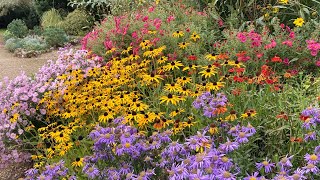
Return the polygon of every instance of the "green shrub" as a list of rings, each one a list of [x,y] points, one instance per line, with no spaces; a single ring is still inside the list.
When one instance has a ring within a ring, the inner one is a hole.
[[[30,29],[30,34],[40,36],[42,36],[43,32],[43,29],[39,26],[35,26],[31,31]]]
[[[45,39],[45,40],[49,46],[54,47],[63,46],[67,41],[68,43],[68,37],[64,30],[63,30],[59,28],[51,27],[45,29],[43,35]]]
[[[59,12],[55,9],[50,9],[52,10],[47,11],[44,13],[43,14],[41,18],[41,25],[43,28],[54,27],[59,27],[60,23],[62,22],[62,18]]]
[[[11,52],[13,52],[18,48],[22,48],[22,46],[21,39],[15,38],[11,38],[7,40],[5,44],[5,48]]]
[[[3,34],[3,38],[5,42],[6,41],[9,39],[14,37],[14,36],[10,31],[6,30]]]
[[[21,38],[25,37],[28,33],[28,29],[25,23],[25,22],[20,19],[16,19],[14,20],[7,26],[7,30],[11,33],[16,37]]]
[[[41,51],[46,49],[47,47],[47,42],[46,44],[45,40],[38,36],[29,36],[25,37],[25,38],[21,40],[22,48],[29,51]]]
[[[38,17],[42,17],[43,13],[53,8],[56,9],[58,9],[60,11],[66,11],[68,12],[73,10],[74,9],[69,6],[68,5],[68,0],[36,0],[32,0],[34,1],[34,5],[36,10],[36,13],[40,16]]]
[[[78,9],[74,11],[68,14],[68,15],[65,19],[61,24],[61,28],[63,28],[66,32],[67,34],[72,35],[81,35],[85,34],[86,30],[88,30],[91,26],[92,24],[89,19],[90,19],[86,12],[81,10],[78,10]]]

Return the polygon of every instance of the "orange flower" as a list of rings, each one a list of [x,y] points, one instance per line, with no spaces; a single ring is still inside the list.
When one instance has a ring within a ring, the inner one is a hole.
[[[295,138],[297,137],[291,137],[290,140],[292,142],[296,142],[300,143],[303,142],[303,139],[299,137]]]
[[[224,106],[219,106],[215,109],[214,114],[218,114],[217,115],[225,113],[227,110],[228,109]]]
[[[284,112],[279,112],[281,113],[277,115],[276,118],[281,119],[288,120],[288,115]]]
[[[219,54],[218,56],[217,54],[217,59],[222,60],[228,59],[230,57],[226,54]]]
[[[286,78],[291,78],[292,76],[292,74],[288,72],[286,72],[286,74],[285,72],[283,76]]]
[[[241,94],[242,92],[242,90],[238,88],[234,89],[230,92],[234,95],[237,96]]]

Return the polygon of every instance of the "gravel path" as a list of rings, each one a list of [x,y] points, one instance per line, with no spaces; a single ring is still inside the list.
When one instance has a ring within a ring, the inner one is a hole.
[[[5,76],[9,77],[9,79],[12,79],[19,75],[22,71],[24,71],[29,75],[38,71],[38,69],[44,65],[49,59],[56,59],[58,56],[57,51],[53,51],[48,53],[42,54],[40,56],[33,58],[22,58],[14,57],[12,53],[8,52],[4,47],[4,44],[2,39],[0,36],[0,80],[1,82]]]

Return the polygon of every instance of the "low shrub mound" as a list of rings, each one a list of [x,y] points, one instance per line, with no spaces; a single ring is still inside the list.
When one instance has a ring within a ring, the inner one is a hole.
[[[25,37],[28,33],[28,28],[25,23],[25,22],[19,19],[16,19],[12,21],[7,27],[7,29],[14,37],[21,38]]]

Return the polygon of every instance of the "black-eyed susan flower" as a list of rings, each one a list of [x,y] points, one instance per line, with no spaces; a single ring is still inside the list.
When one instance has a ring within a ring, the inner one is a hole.
[[[174,117],[184,112],[185,112],[185,110],[181,108],[177,109],[173,111],[169,114],[170,117]]]
[[[193,32],[191,36],[190,34],[190,39],[194,41],[196,41],[201,38],[200,37],[196,32]]]
[[[83,158],[81,158],[77,157],[74,162],[73,161],[71,165],[73,166],[71,167],[82,167],[83,165]]]
[[[183,86],[184,86],[189,83],[191,82],[191,77],[184,77],[186,76],[177,78],[177,83]]]
[[[213,61],[211,60],[217,60],[217,56],[213,53],[211,54],[207,54],[205,57],[205,59]]]
[[[165,66],[164,65],[164,70],[167,71],[173,70],[176,69],[181,69],[179,68],[183,66],[184,65],[180,62],[182,61],[173,61],[169,63]]]
[[[183,37],[184,35],[183,31],[178,31],[180,30],[176,31],[171,35],[176,38]]]
[[[190,43],[186,42],[182,42],[178,44],[179,48],[182,49],[186,49],[188,45],[189,47]]]
[[[184,99],[176,95],[174,95],[169,93],[167,96],[164,96],[160,97],[160,104],[165,103],[168,105],[170,103],[174,105],[178,105],[176,104],[182,100]]]
[[[237,119],[237,115],[235,110],[231,110],[229,115],[224,119],[228,121],[233,121]]]
[[[171,92],[177,92],[181,90],[182,88],[179,84],[175,83],[170,83],[172,84],[167,84],[164,86],[164,90]]]
[[[206,67],[208,66],[203,67],[206,68],[198,73],[200,74],[204,77],[206,78],[210,78],[211,77],[217,73],[216,68],[215,66],[208,65],[210,66]]]

